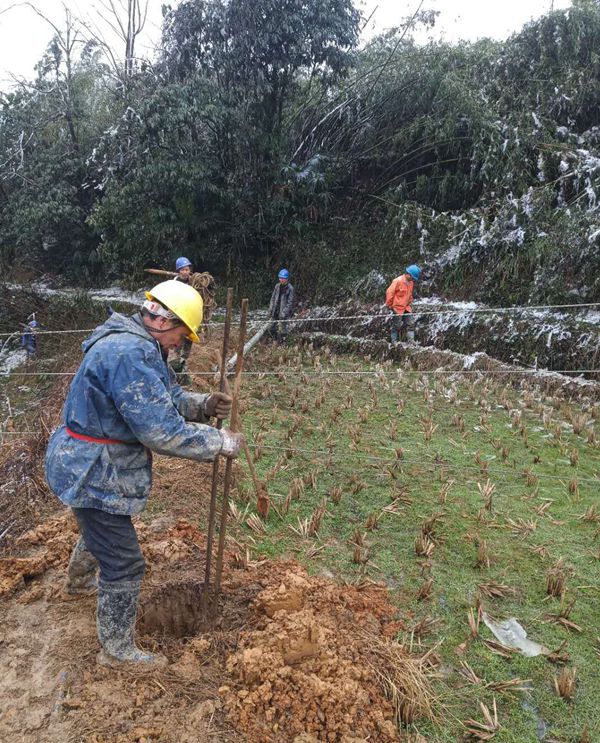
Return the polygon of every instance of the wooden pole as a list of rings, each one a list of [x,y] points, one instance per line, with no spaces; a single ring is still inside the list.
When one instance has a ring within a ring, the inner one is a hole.
[[[176,272],[159,269],[155,269],[149,268],[151,269],[144,269],[145,272],[156,275],[174,277],[180,275]]]
[[[256,345],[273,323],[272,321],[268,321],[251,337],[245,345],[243,350],[245,355]],[[238,354],[235,354],[232,358],[227,361],[227,366],[229,369],[233,368],[237,361]]]
[[[203,597],[206,602],[207,600],[210,583],[210,575],[215,523],[216,503],[218,484],[219,463],[220,457],[216,456],[213,464],[210,501],[208,523],[208,528],[206,554],[206,560]],[[220,379],[219,388],[221,392],[224,392],[227,384],[225,359],[227,355],[230,335],[231,321],[233,302],[233,288],[228,288],[227,293],[225,321],[223,339],[223,347],[220,368]],[[219,430],[222,426],[222,420],[218,419],[216,426]]]
[[[231,483],[233,459],[229,457],[226,462],[221,515],[218,548],[216,562],[213,602],[213,615],[217,613],[223,564],[223,559],[229,504],[229,494]],[[239,398],[243,365],[244,349],[248,310],[248,299],[243,299],[241,305],[238,350],[233,389],[233,399],[231,417],[231,421],[237,421],[239,413]]]

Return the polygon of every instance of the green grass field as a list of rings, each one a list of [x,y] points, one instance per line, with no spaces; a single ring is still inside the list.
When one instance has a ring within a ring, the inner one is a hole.
[[[386,582],[407,630],[398,638],[424,650],[436,645],[441,661],[435,686],[441,705],[439,724],[424,721],[415,727],[430,741],[463,740],[466,719],[483,720],[480,701],[491,710],[495,698],[500,728],[492,739],[507,742],[600,740],[600,580],[600,517],[596,510],[600,453],[593,431],[595,406],[542,398],[534,389],[523,391],[495,384],[493,376],[398,371],[389,365],[372,374],[345,374],[374,368],[373,362],[307,350],[287,349],[283,352],[262,350],[250,368],[281,373],[247,376],[244,382],[244,425],[255,454],[259,476],[267,481],[273,505],[264,533],[247,526],[254,500],[249,476],[237,489],[231,533],[250,548],[252,556],[294,556],[311,571],[346,581],[370,580]],[[540,656],[529,659],[516,652],[498,656],[484,641],[495,639],[482,621],[475,637],[467,620],[471,609],[476,622],[479,606],[498,620],[516,616],[532,639],[555,651],[561,647],[562,663]],[[555,680],[563,670],[577,669],[573,699],[567,702],[555,691]],[[547,573],[559,561],[556,593],[564,586],[563,600],[547,595]],[[522,678],[529,691],[511,693],[485,685]],[[496,590],[505,595],[492,599],[485,593]]]

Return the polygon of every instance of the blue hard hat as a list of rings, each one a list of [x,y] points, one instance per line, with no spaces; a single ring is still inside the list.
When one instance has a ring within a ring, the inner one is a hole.
[[[289,280],[289,275],[290,277],[289,271],[284,268],[280,270],[278,274],[278,278],[281,279]]]
[[[182,270],[181,269],[192,265],[191,261],[187,258],[182,256],[183,257],[179,257],[176,261],[175,268],[176,271]]]
[[[413,265],[408,266],[406,269],[406,273],[407,273],[412,277],[414,281],[419,281],[421,274],[421,270],[418,266],[413,264]]]

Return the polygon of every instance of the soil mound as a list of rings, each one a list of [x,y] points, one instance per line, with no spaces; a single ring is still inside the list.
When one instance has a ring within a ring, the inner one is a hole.
[[[395,610],[389,603],[386,591],[378,586],[355,587],[335,585],[324,579],[311,577],[298,565],[288,563],[288,569],[281,579],[262,590],[251,605],[258,626],[241,634],[238,650],[228,658],[226,668],[236,683],[221,689],[225,707],[238,731],[243,731],[249,742],[292,741],[303,734],[313,735],[318,741],[373,740],[384,742],[400,740],[394,721],[394,707],[385,697],[370,661],[369,635],[383,636]]]
[[[11,673],[0,687],[0,695],[19,720],[19,739],[58,741],[68,735],[99,743],[111,741],[231,741],[251,743],[292,743],[304,740],[343,743],[372,740],[384,743],[401,740],[396,723],[400,719],[398,701],[391,696],[381,674],[386,664],[374,656],[374,647],[393,646],[398,654],[403,649],[387,638],[401,628],[385,587],[376,584],[338,585],[327,579],[311,576],[295,561],[262,561],[242,570],[232,554],[226,554],[219,617],[212,628],[199,611],[206,544],[202,530],[183,518],[174,523],[162,517],[150,524],[136,524],[149,569],[144,580],[138,633],[143,645],[165,652],[169,667],[150,675],[98,667],[93,597],[66,602],[59,589],[71,549],[77,538],[76,524],[68,512],[19,537],[17,554],[0,561],[0,590],[19,592],[0,603],[0,617],[8,637],[0,652]],[[0,736],[4,740],[17,740],[13,718],[0,716]],[[35,676],[31,671],[31,662],[37,663]]]

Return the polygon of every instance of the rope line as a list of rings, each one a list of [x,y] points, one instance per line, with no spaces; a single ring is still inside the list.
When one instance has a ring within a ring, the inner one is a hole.
[[[388,464],[398,463],[402,466],[409,465],[420,465],[438,468],[455,469],[474,471],[480,471],[482,476],[489,478],[489,474],[495,474],[501,476],[509,475],[520,478],[527,477],[524,473],[510,467],[492,468],[485,468],[486,472],[481,472],[481,466],[470,465],[446,462],[418,459],[390,457],[383,457],[349,450],[354,458],[380,462]],[[254,441],[248,441],[248,446],[252,448],[261,448],[269,450],[282,451],[290,450],[296,453],[307,454],[326,457],[333,456],[335,450],[321,449],[309,449],[296,447],[292,444],[287,445],[283,444],[277,446],[258,443]],[[558,481],[565,484],[568,479],[555,475],[531,472],[540,481]],[[39,432],[6,432],[0,433],[0,438],[6,436],[16,436],[22,438],[39,435]],[[576,478],[579,484],[588,483],[599,484],[600,478]],[[385,446],[385,450],[394,451],[394,449]],[[5,443],[1,445],[9,446],[13,444]],[[406,449],[402,451],[415,451]],[[482,460],[486,462],[491,460]]]
[[[579,369],[571,370],[567,369],[553,370],[541,368],[477,369],[448,369],[440,368],[429,370],[403,369],[399,368],[394,370],[375,369],[371,370],[357,370],[339,371],[321,370],[317,371],[313,369],[308,370],[270,371],[242,371],[242,375],[247,376],[283,377],[303,375],[312,376],[373,376],[377,377],[395,375],[401,376],[405,374],[426,375],[433,374],[449,375],[464,374],[492,375],[499,374],[538,374],[542,376],[551,374],[568,375],[596,374],[600,373],[600,368],[592,369]],[[0,378],[11,376],[73,376],[78,372],[24,372],[9,370],[11,371],[0,372]],[[214,377],[217,372],[197,372],[187,371],[186,374],[193,377]],[[591,380],[583,380],[592,384]]]
[[[513,312],[523,312],[531,310],[585,309],[600,307],[600,302],[594,303],[519,306],[503,307],[481,307],[441,310],[416,310],[412,313],[414,317],[463,314],[471,313],[476,314],[501,314]],[[362,320],[382,318],[389,319],[393,317],[392,311],[383,313],[331,316],[313,316],[290,318],[284,322],[295,324],[309,322],[331,322],[339,320]],[[81,329],[47,330],[39,329],[35,331],[36,336],[63,334],[92,333],[96,328]],[[10,332],[0,332],[0,337],[8,337],[16,333],[21,334],[27,329],[21,329]],[[257,326],[271,322],[268,318],[263,320],[253,320],[252,324]],[[204,327],[222,327],[224,322],[209,322]],[[239,321],[237,314],[232,320],[234,322]]]

